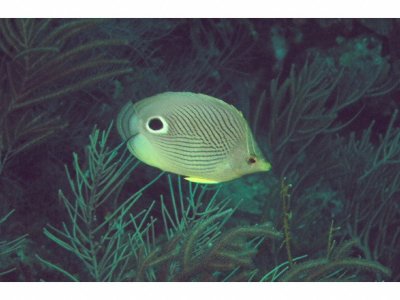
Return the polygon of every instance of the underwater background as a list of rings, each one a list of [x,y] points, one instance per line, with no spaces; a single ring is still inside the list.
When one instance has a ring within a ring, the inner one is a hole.
[[[393,19],[14,19],[0,19],[0,281],[400,281],[400,157],[399,100],[400,21]],[[249,175],[233,181],[216,185],[195,184],[143,164],[129,154],[115,127],[115,120],[122,106],[165,91],[187,91],[207,94],[224,100],[241,110],[248,121],[258,144],[272,167],[271,172]]]

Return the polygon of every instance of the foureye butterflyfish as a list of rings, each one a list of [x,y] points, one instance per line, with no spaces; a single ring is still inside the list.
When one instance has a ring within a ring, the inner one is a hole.
[[[233,106],[219,99],[203,94],[187,92],[166,92],[146,98],[135,103],[129,102],[121,109],[117,119],[117,127],[120,134],[127,143],[128,148],[135,157],[147,164],[165,171],[185,176],[188,181],[203,183],[217,183],[232,180],[247,174],[268,171],[271,167],[270,163],[266,160],[258,146],[247,122],[240,111]]]

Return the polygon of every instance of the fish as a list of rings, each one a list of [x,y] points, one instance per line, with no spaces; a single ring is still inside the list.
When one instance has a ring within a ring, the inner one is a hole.
[[[146,164],[168,172],[177,174],[192,182],[207,184],[214,184],[233,180],[252,173],[269,171],[272,165],[266,160],[257,143],[246,120],[238,109],[224,101],[205,94],[189,92],[164,92],[141,100],[135,103],[130,101],[123,106],[117,117],[117,129],[121,137],[125,141],[130,152],[138,159]]]

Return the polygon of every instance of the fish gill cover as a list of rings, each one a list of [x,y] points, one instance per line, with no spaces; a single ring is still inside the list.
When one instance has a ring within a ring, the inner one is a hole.
[[[125,19],[96,20],[3,19],[0,25],[0,281],[7,281],[398,281],[400,277],[400,159],[399,100],[399,21],[391,19]],[[177,175],[150,168],[130,155],[114,124],[119,111],[128,101],[134,102],[167,91],[200,93],[213,96],[237,107],[246,119],[261,151],[272,166],[271,172],[251,174],[226,183],[207,185],[187,182]]]

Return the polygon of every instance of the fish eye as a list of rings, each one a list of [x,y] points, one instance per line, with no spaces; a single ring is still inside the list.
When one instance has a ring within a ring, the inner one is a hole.
[[[147,129],[151,132],[156,133],[166,133],[168,128],[166,121],[161,117],[159,116],[155,116],[150,118],[149,118],[146,124]]]
[[[252,156],[247,159],[247,163],[250,165],[255,164],[257,161],[255,157]]]

